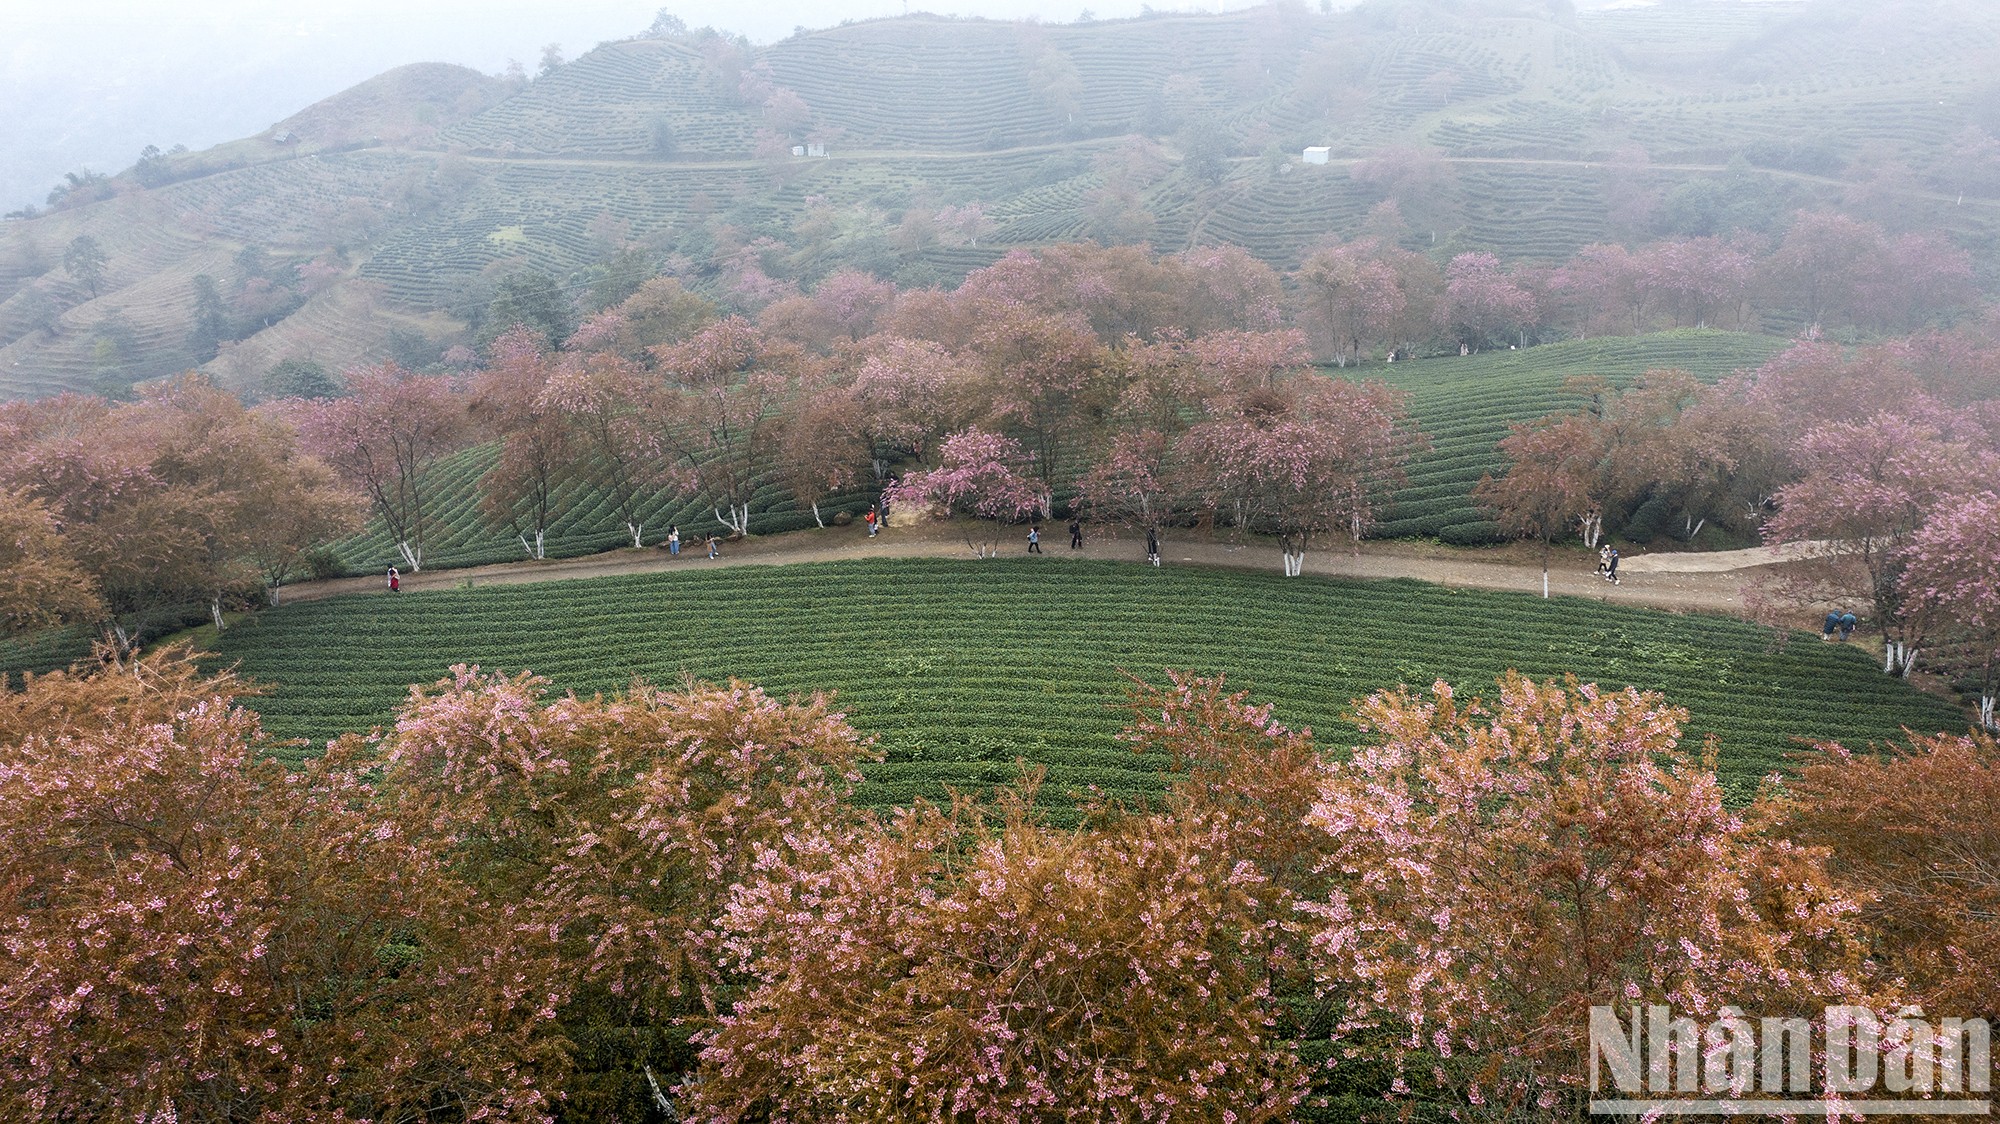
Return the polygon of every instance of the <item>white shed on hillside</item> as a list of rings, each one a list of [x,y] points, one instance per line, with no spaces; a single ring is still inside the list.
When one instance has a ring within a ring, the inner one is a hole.
[[[1304,147],[1303,154],[1303,162],[1307,164],[1325,165],[1329,162],[1330,152],[1330,146]]]

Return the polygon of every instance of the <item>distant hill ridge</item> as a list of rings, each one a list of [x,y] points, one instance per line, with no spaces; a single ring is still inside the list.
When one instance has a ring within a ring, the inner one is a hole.
[[[0,226],[0,397],[108,388],[199,364],[230,385],[250,387],[280,358],[311,358],[332,368],[394,356],[421,365],[456,339],[509,272],[534,269],[581,296],[622,253],[730,302],[749,262],[772,283],[807,285],[845,264],[911,284],[947,284],[1012,248],[1078,238],[1149,242],[1163,250],[1230,242],[1285,267],[1320,239],[1378,230],[1384,198],[1398,200],[1404,244],[1441,254],[1485,248],[1513,260],[1559,260],[1585,244],[1737,227],[1768,231],[1796,206],[1838,206],[1893,227],[1947,230],[1994,281],[2000,164],[1987,149],[2000,125],[2000,5],[1969,1],[1666,4],[1579,14],[1543,0],[1384,0],[1328,16],[1298,6],[1058,25],[910,16],[808,32],[762,48],[703,33],[608,43],[523,86],[438,63],[398,68],[306,109],[253,138],[149,162],[88,193],[104,197]],[[1410,188],[1352,177],[1350,162],[1397,146],[1434,149],[1449,160],[1444,180]],[[191,337],[199,274],[213,278],[228,307],[229,332],[211,359]],[[65,249],[87,234],[106,255],[95,290],[63,268]],[[1331,148],[1330,167],[1300,165],[1307,144]],[[790,156],[806,144],[825,145],[825,160]]]

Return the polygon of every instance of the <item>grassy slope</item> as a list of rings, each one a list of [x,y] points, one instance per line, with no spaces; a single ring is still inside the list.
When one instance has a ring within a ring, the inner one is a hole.
[[[1769,632],[1736,621],[1617,608],[1594,602],[1451,590],[1405,581],[1365,583],[1095,562],[1021,561],[897,560],[665,574],[308,603],[272,611],[223,635],[217,652],[273,691],[254,702],[275,734],[317,740],[384,721],[412,683],[436,680],[456,661],[545,674],[561,688],[594,691],[622,688],[634,675],[669,684],[683,675],[753,680],[776,694],[831,688],[858,728],[878,734],[889,761],[873,768],[862,799],[883,804],[1010,780],[1017,756],[1048,766],[1051,795],[1094,785],[1115,795],[1154,791],[1156,777],[1117,742],[1124,671],[1156,679],[1164,667],[1228,674],[1292,725],[1313,727],[1325,745],[1350,745],[1349,701],[1383,686],[1445,678],[1467,690],[1485,690],[1503,669],[1660,689],[1691,711],[1690,734],[1715,733],[1732,793],[1746,795],[1802,736],[1861,743],[1894,737],[1902,726],[1923,730],[1963,728],[1962,713],[1879,674],[1861,651],[1798,638],[1774,653]]]

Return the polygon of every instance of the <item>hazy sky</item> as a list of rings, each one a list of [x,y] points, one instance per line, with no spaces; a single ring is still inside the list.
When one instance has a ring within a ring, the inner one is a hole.
[[[449,61],[496,73],[514,58],[533,68],[545,43],[559,43],[570,58],[603,41],[637,34],[650,25],[663,0],[183,0],[0,0],[0,211],[38,202],[66,170],[115,171],[129,165],[144,145],[200,147],[258,132],[317,100],[391,67],[416,61]],[[801,26],[819,28],[850,19],[897,15],[907,10],[1067,22],[1089,9],[1098,19],[1138,15],[1142,0],[705,0],[665,0],[664,6],[694,27],[710,25],[768,43]],[[1249,0],[1150,0],[1156,11],[1248,7]]]

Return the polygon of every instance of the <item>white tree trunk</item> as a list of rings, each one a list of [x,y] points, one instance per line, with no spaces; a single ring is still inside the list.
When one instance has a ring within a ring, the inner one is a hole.
[[[1594,549],[1598,546],[1602,532],[1602,513],[1593,512],[1580,517],[1579,523],[1583,540],[1589,548]]]
[[[633,546],[636,549],[642,546],[641,540],[643,528],[643,524],[628,522],[627,529],[632,538]]]
[[[397,545],[411,572],[415,573],[421,571],[421,549],[414,547],[409,541],[399,541]]]
[[[1996,703],[1995,695],[1988,693],[1982,695],[1979,703],[1980,721],[1983,728],[1990,731],[2000,732],[2000,723],[1996,723],[1995,713]]]
[[[811,510],[816,522],[817,526],[823,529],[825,525],[816,501],[810,504]]]
[[[224,624],[222,613],[219,602],[219,598],[212,598],[210,606],[211,610],[211,616],[216,629],[219,632],[223,630]]]
[[[672,1101],[661,1088],[649,1066],[644,1066],[644,1073],[650,1087],[652,1097],[656,1106],[672,1124],[679,1124],[683,1119]]]
[[[1283,572],[1285,577],[1297,577],[1302,574],[1303,564],[1305,557],[1305,551],[1288,551],[1283,552]]]
[[[1885,658],[1884,673],[1898,676],[1906,680],[1910,679],[1919,654],[1919,649],[1900,641],[1885,640],[1884,645]]]
[[[1549,572],[1545,564],[1542,573],[1542,592],[1544,599],[1549,599],[1550,595],[1550,587]]]

